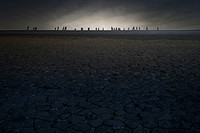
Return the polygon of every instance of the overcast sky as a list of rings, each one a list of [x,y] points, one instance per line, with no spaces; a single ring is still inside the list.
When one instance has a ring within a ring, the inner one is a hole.
[[[140,27],[143,29],[147,26],[151,29],[155,29],[156,27],[160,27],[160,29],[200,29],[200,0],[0,0],[0,29],[26,29],[27,26],[34,27],[32,26],[37,26],[41,29],[53,29],[58,26],[62,27],[67,25],[71,29],[83,27],[85,28],[90,27],[93,29],[96,27],[110,29],[111,26],[115,27],[126,28],[135,26]]]

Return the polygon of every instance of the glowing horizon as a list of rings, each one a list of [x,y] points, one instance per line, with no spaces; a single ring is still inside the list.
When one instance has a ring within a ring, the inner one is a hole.
[[[122,1],[116,0],[72,0],[60,0],[62,1],[49,0],[48,3],[41,1],[37,0],[33,1],[26,1],[24,0],[20,1],[12,0],[7,1],[3,1],[0,7],[2,10],[0,14],[2,17],[0,23],[0,29],[24,29],[28,26],[32,27],[36,26],[40,29],[51,30],[55,27],[61,27],[66,26],[72,30],[75,28],[80,29],[82,26],[85,30],[89,27],[94,30],[97,27],[101,28],[110,29],[111,26],[114,27],[126,28],[135,26],[136,27],[140,27],[143,29],[146,27],[150,27],[150,29],[155,29],[157,26],[164,30],[193,30],[200,29],[200,10],[198,6],[200,3],[200,1],[192,0],[191,1],[185,0],[175,0],[177,1],[164,0],[160,1],[156,0],[149,1],[141,0],[126,0]]]

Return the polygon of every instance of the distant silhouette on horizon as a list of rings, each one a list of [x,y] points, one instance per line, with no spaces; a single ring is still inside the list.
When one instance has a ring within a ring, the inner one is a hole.
[[[137,27],[133,26],[132,28],[126,27],[128,28],[124,27],[126,28],[115,27],[111,26],[110,29],[110,30],[109,29],[107,30],[103,27],[101,28],[97,27],[93,30],[98,31],[138,31],[139,30],[140,32],[141,28],[142,27]],[[67,26],[63,26],[61,29],[59,26],[58,26],[53,29],[58,31],[60,30],[67,31],[68,29],[68,27]],[[84,29],[84,27],[81,27],[79,31],[94,31],[90,28],[92,27],[88,27]],[[38,30],[38,27],[33,27],[32,30],[34,31]],[[32,27],[28,26],[27,25],[26,30],[31,30],[31,28]],[[159,31],[160,29],[159,27],[155,27],[155,30]],[[146,29],[147,32],[149,29],[149,27],[145,27],[144,30]],[[76,29],[78,28],[74,28],[74,31],[78,30]]]
[[[33,27],[33,30],[36,31],[38,27]]]

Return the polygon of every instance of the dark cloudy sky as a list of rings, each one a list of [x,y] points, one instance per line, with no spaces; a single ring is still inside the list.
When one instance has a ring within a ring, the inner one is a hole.
[[[103,28],[110,29],[111,26],[116,27],[126,28],[136,26],[143,28],[148,26],[153,29],[158,26],[162,29],[200,29],[200,0],[0,0],[0,29],[24,29],[28,26],[37,26],[41,29],[53,29],[57,26],[67,26],[71,29],[83,27],[89,27],[93,28],[98,27]]]

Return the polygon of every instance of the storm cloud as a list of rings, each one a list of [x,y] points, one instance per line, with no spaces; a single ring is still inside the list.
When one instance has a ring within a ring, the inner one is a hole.
[[[126,28],[136,26],[140,27],[143,29],[147,26],[154,30],[158,26],[162,29],[186,29],[191,30],[200,29],[200,7],[199,9],[200,1],[198,0],[58,0],[31,0],[0,0],[0,29],[24,29],[28,26],[32,27],[37,26],[41,29],[53,29],[58,26],[67,26],[71,29],[83,27],[85,28],[90,27],[93,29],[96,27],[110,29],[111,26],[116,27]]]

